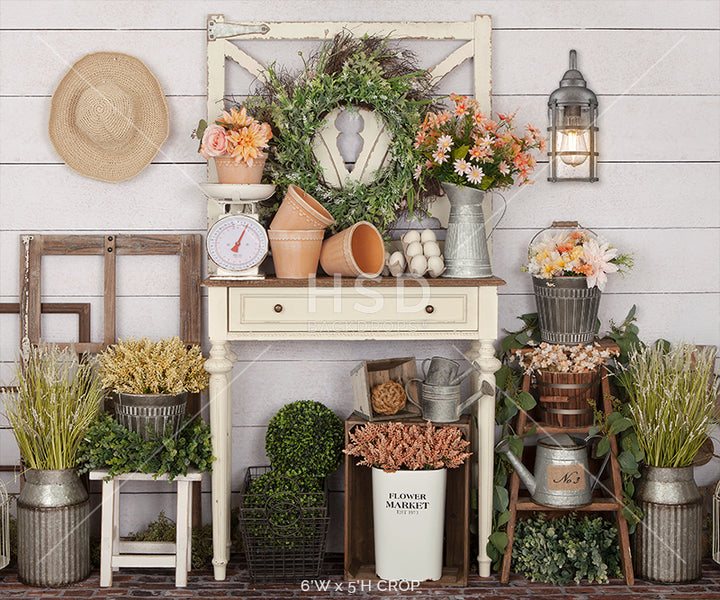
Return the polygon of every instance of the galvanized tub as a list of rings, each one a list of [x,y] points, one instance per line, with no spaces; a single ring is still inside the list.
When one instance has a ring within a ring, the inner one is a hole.
[[[635,576],[645,580],[664,583],[682,583],[699,579],[702,574],[702,534],[703,512],[702,497],[693,478],[693,467],[665,468],[648,466],[645,471],[636,496],[636,504],[645,516],[635,531],[633,553]]]
[[[17,501],[18,555],[18,577],[25,584],[42,587],[55,587],[68,585],[86,578],[90,573],[89,524],[89,499],[88,494],[74,469],[56,470],[31,470],[25,472],[25,482]]]
[[[542,341],[554,344],[591,344],[595,336],[595,329],[601,293],[597,286],[588,289],[586,277],[573,276],[547,279],[532,277],[538,315],[540,333]]]
[[[164,394],[140,394],[118,393],[115,403],[115,418],[124,427],[141,435],[146,439],[150,438],[152,432],[162,437],[169,425],[173,434],[178,432],[184,419],[187,401],[187,391],[176,395]]]

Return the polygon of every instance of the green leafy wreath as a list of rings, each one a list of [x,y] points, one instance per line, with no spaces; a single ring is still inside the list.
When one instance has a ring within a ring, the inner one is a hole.
[[[272,178],[280,189],[280,197],[289,184],[295,184],[323,203],[336,220],[336,231],[362,220],[370,221],[383,232],[396,217],[396,211],[406,205],[412,210],[417,205],[418,189],[414,184],[413,171],[422,158],[414,147],[414,135],[431,99],[429,92],[431,87],[428,73],[415,67],[415,57],[409,51],[390,47],[386,40],[370,36],[356,39],[346,33],[337,36],[306,62],[302,73],[294,77],[277,70],[274,64],[268,67],[267,80],[259,93],[265,100],[274,129],[274,159],[270,167]],[[373,182],[366,184],[347,180],[342,189],[335,189],[325,182],[323,170],[314,157],[311,140],[325,123],[328,113],[336,107],[364,107],[375,111],[384,121],[391,138],[389,149],[389,162],[376,173]]]

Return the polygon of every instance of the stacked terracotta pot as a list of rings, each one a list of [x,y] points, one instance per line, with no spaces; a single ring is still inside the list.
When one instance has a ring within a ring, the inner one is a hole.
[[[359,276],[374,277],[379,276],[384,264],[384,243],[378,230],[369,222],[361,221],[329,238],[323,242],[324,229],[334,223],[334,219],[318,201],[297,186],[291,184],[283,201],[270,225],[269,235],[277,278],[306,278],[315,276],[319,261],[327,275]]]
[[[271,223],[268,234],[272,250],[276,274],[277,278],[300,278],[315,277],[323,241],[325,228],[334,224],[334,219],[330,214],[317,200],[295,185],[290,185],[284,199]]]

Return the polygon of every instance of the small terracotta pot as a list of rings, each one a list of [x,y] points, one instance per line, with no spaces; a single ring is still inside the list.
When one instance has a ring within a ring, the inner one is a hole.
[[[258,184],[261,182],[264,166],[268,155],[264,153],[257,158],[253,160],[253,165],[249,166],[245,161],[236,162],[231,156],[213,157],[217,173],[219,183],[226,184]]]
[[[288,188],[286,195],[270,225],[270,229],[279,230],[322,230],[331,225],[335,222],[332,216],[317,200],[300,188],[292,184]]]
[[[320,256],[320,262],[323,269],[328,275],[358,276],[375,277],[381,273],[384,265],[384,242],[380,233],[370,222],[361,221],[329,238],[323,244]]]
[[[271,245],[273,260],[277,277],[295,279],[315,277],[317,270],[324,234],[324,230],[269,230],[268,235]]]

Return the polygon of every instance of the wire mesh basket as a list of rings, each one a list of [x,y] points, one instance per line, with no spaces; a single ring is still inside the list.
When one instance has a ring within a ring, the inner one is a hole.
[[[319,575],[325,552],[329,522],[327,496],[326,491],[314,480],[316,487],[307,485],[308,481],[274,472],[268,467],[248,467],[241,499],[239,523],[251,580],[257,583],[296,582]],[[323,491],[307,491],[315,489]]]
[[[718,481],[713,497],[713,535],[712,539],[713,547],[713,560],[720,565],[720,481]]]
[[[10,504],[10,499],[4,482],[0,479],[0,569],[6,567],[10,561],[10,524],[9,520]]]

